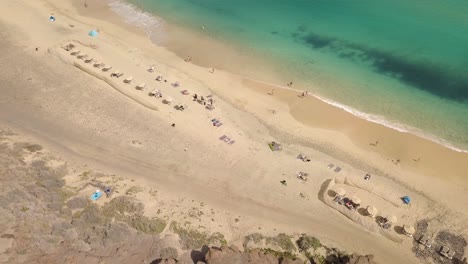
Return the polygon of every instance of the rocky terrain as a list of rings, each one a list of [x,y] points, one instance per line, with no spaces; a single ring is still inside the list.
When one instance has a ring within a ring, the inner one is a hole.
[[[281,234],[271,237],[256,233],[245,237],[242,251],[234,246],[228,247],[223,235],[218,233],[207,234],[185,227],[174,222],[168,223],[163,219],[145,216],[145,205],[131,194],[136,191],[131,188],[122,194],[116,189],[112,196],[104,201],[92,202],[86,194],[89,189],[102,188],[117,176],[106,176],[110,181],[97,181],[87,173],[77,173],[65,162],[48,153],[41,145],[24,142],[18,135],[4,128],[0,133],[0,216],[0,263],[7,263],[200,263],[212,264],[265,263],[285,264],[291,263],[372,263],[372,256],[354,256],[322,245],[318,239],[306,235],[292,236]],[[80,184],[68,184],[66,179],[70,177],[78,178]]]

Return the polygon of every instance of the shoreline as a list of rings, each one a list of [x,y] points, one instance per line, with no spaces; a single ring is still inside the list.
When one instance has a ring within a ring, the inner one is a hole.
[[[384,126],[402,133],[408,133],[442,146],[451,150],[462,153],[468,153],[468,149],[464,149],[442,138],[435,135],[429,131],[425,131],[413,126],[397,122],[389,121],[387,117],[361,111],[353,107],[313,93],[309,95],[325,103],[333,106],[353,115],[354,116],[369,122]],[[177,30],[187,31],[186,35],[199,35],[198,37],[205,39],[209,42],[217,42],[208,36],[202,36],[201,33],[191,29],[185,29],[178,25],[172,25],[165,22],[163,18],[157,16],[136,6],[123,0],[115,1],[132,8],[132,12],[141,12],[145,17],[150,16],[161,23],[158,27],[166,27],[170,32],[165,34],[170,34]],[[122,20],[124,22],[137,27],[145,31],[149,38],[155,45],[167,48],[176,54],[179,58],[184,59],[185,54],[181,53],[181,51],[170,47],[164,44],[164,41],[156,41],[151,38],[152,33],[146,28],[140,24],[133,22],[127,21],[128,18],[123,14],[117,12],[111,8],[113,12],[117,14]],[[238,72],[234,73],[244,78],[250,79],[255,82],[262,83],[279,89],[283,89],[300,93],[304,90],[287,87],[274,82],[253,78],[250,76],[244,76]],[[195,62],[193,63],[199,66],[209,68],[208,64]],[[305,83],[300,86],[314,86],[314,83]],[[224,45],[227,43],[220,43],[214,45]],[[226,48],[231,50],[231,47]],[[160,33],[162,31],[158,29]],[[272,75],[268,75],[270,78]]]
[[[284,89],[275,90],[274,96],[268,95],[272,87],[219,69],[213,75],[208,69],[184,61],[175,54],[150,42],[143,32],[125,24],[113,13],[98,1],[88,1],[90,12],[81,7],[74,10],[82,1],[74,0],[74,7],[68,1],[49,0],[40,2],[19,1],[11,4],[11,11],[23,10],[8,28],[4,22],[1,28],[7,33],[18,32],[5,40],[15,44],[9,57],[0,72],[7,82],[0,98],[0,120],[18,130],[27,132],[68,159],[127,178],[142,186],[160,188],[188,201],[195,198],[209,205],[231,212],[232,217],[242,216],[242,223],[237,226],[207,218],[203,225],[219,226],[234,243],[240,243],[239,235],[248,232],[311,232],[330,244],[355,251],[377,253],[381,261],[403,260],[416,263],[411,247],[412,240],[402,237],[402,244],[397,244],[354,223],[317,199],[325,181],[339,177],[371,187],[380,195],[374,196],[366,190],[350,187],[350,194],[359,194],[365,203],[375,203],[383,213],[395,213],[401,221],[397,225],[410,224],[426,216],[440,222],[440,227],[466,234],[465,221],[468,215],[461,201],[468,186],[462,166],[468,161],[467,156],[407,133],[402,133],[362,119],[313,97],[299,98],[298,93]],[[96,49],[79,44],[78,48],[99,62],[125,73],[124,78],[114,79],[114,88],[101,80],[111,74],[66,53],[62,47],[69,43],[84,43],[89,41],[96,45]],[[181,92],[187,88],[191,94],[212,95],[217,107],[211,111]],[[147,94],[156,88],[174,99],[174,104],[188,105],[186,111],[180,111]],[[276,140],[284,145],[283,152],[272,152],[266,144]],[[414,200],[411,207],[399,206],[401,195],[410,195]],[[58,19],[54,24],[42,18],[53,9]],[[297,171],[310,172],[309,181],[299,181],[296,176]],[[91,39],[87,34],[93,27],[102,29],[99,37]],[[301,162],[296,157],[299,152],[312,158],[310,163]],[[341,168],[340,173],[326,167],[330,162]],[[235,140],[235,145],[220,140],[223,135]],[[366,173],[374,174],[371,183],[362,180]],[[72,64],[77,63],[95,74],[86,73]],[[219,118],[224,124],[217,128],[211,121]],[[134,86],[144,81],[148,88],[140,90]],[[128,84],[122,81],[129,76],[134,76],[134,83]],[[155,65],[156,73],[148,73],[148,65]],[[160,73],[168,82],[154,81]],[[423,158],[417,162],[410,161],[422,152]],[[154,209],[155,201],[149,199],[144,202]],[[22,18],[30,16],[35,25]],[[180,82],[181,87],[173,87],[172,82]],[[279,183],[287,178],[288,187]],[[379,146],[370,146],[377,139]],[[20,79],[16,69],[22,69]],[[122,96],[119,90],[125,91],[127,96]],[[157,106],[158,111],[151,110],[151,106]],[[96,9],[100,15],[95,19]],[[372,219],[365,218],[373,225]]]

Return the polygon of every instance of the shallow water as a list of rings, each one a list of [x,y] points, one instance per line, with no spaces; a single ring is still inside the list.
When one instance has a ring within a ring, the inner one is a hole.
[[[384,0],[336,1],[300,0],[229,0],[127,0],[167,21],[196,30],[208,30],[214,39],[232,42],[244,47],[243,51],[253,56],[274,58],[281,73],[301,83],[314,83],[308,89],[319,96],[362,117],[405,131],[411,131],[445,144],[450,144],[462,149],[468,149],[468,71],[468,13],[468,2],[461,0],[446,1],[432,0],[424,1]]]

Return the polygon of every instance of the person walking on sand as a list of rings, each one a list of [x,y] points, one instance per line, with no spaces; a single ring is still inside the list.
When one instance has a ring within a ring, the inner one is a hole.
[[[215,68],[212,68],[210,72],[210,73],[214,74],[215,70]]]
[[[272,95],[273,97],[275,90],[276,89],[272,89],[270,95]]]

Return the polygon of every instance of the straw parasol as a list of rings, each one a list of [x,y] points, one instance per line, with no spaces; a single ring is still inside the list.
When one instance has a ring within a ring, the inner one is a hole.
[[[124,83],[129,83],[133,81],[133,77],[131,76],[127,77],[124,81]]]
[[[346,193],[346,191],[344,189],[340,188],[339,188],[335,190],[335,193],[340,196],[344,196]]]
[[[377,208],[372,206],[368,206],[366,209],[367,212],[369,216],[374,217],[375,217],[375,216],[378,212]]]
[[[415,232],[415,228],[411,225],[403,225],[403,229],[405,233],[409,235],[413,235]]]
[[[397,221],[397,217],[393,215],[389,216],[387,216],[387,220],[392,223],[396,223]]]
[[[135,87],[138,89],[142,89],[147,85],[145,83],[141,83]]]
[[[351,201],[355,204],[360,204],[361,202],[361,201],[358,197],[354,196],[351,198]]]

